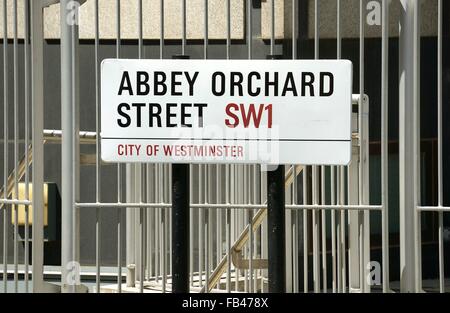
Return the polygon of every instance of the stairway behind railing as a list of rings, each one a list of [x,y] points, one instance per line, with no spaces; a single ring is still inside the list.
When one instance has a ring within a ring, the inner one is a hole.
[[[237,268],[242,267],[238,264],[241,255],[243,247],[247,244],[250,237],[250,225],[247,225],[233,245],[231,249],[222,259],[213,272],[207,285],[202,288],[201,292],[211,291],[217,284],[220,280],[222,276],[227,270],[228,263],[232,258],[232,261]],[[252,220],[251,226],[252,232],[255,232],[261,225],[267,215],[267,208],[262,208],[257,211]],[[303,170],[303,166],[298,165],[296,166],[291,166],[286,173],[285,186],[288,187],[292,184],[294,180]],[[267,268],[267,260],[255,259],[247,262],[247,264],[251,262],[254,264],[253,269],[263,268]],[[248,268],[248,265],[244,265],[243,268]]]

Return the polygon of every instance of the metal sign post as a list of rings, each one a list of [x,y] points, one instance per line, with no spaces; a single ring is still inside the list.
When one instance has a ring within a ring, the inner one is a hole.
[[[172,293],[189,293],[189,215],[190,205],[189,189],[190,173],[188,164],[173,164],[172,167]],[[189,57],[184,55],[175,55],[173,59],[189,59]]]
[[[173,164],[172,167],[172,293],[189,293],[189,206],[190,199],[189,194],[189,164]]]
[[[285,265],[285,165],[280,165],[274,170],[267,172],[267,194],[268,200],[267,204],[268,228],[268,250],[269,260],[268,264],[269,292],[274,293],[284,293],[285,291],[286,272]]]
[[[268,235],[268,255],[270,256],[268,268],[269,288],[269,292],[274,293],[284,293],[286,289],[286,279],[285,226],[285,165],[278,165],[275,169],[269,167],[267,173],[267,201]],[[282,55],[268,55],[266,59],[281,59]]]

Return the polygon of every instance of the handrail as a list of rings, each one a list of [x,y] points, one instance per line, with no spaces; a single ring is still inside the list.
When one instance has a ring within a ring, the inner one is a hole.
[[[0,198],[9,198],[12,194],[14,190],[15,182],[15,169],[13,169],[8,177],[8,179],[6,191],[6,197],[4,190],[5,190],[5,186],[2,187],[0,191]],[[18,180],[19,180],[23,177],[25,173],[26,165],[25,155],[24,155],[19,163],[18,170]],[[26,166],[30,166],[32,162],[32,147],[30,144],[28,147],[28,165]],[[1,203],[0,205],[0,209],[3,208],[4,204],[5,203]]]
[[[213,288],[220,280],[223,274],[226,270],[228,263],[228,254],[226,254],[219,263],[213,272],[208,282],[208,286],[204,285],[201,290],[203,294],[206,290],[207,287],[209,293]],[[243,248],[249,240],[249,225],[247,225],[233,245],[231,249],[228,253],[241,253]],[[252,220],[252,231],[255,232],[262,223],[267,214],[267,208],[262,208],[257,211]],[[287,188],[293,183],[294,179],[294,175],[299,175],[303,170],[304,167],[301,165],[295,165],[295,174],[294,173],[294,168],[292,165],[286,173],[285,184]],[[264,260],[259,260],[258,265],[264,265]],[[238,257],[235,256],[235,260],[240,258]]]

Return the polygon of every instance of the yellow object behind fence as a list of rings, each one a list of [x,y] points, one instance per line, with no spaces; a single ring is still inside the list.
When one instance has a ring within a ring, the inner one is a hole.
[[[48,184],[44,184],[43,193],[44,191],[44,226],[48,226]],[[25,225],[25,205],[18,205],[18,225],[23,226]],[[25,200],[25,183],[19,183],[19,195],[18,200]],[[29,215],[28,222],[31,227],[32,224],[33,208],[31,204],[29,207]],[[15,224],[15,210],[16,206],[13,205],[12,208],[11,221],[14,226]],[[32,182],[29,185],[29,200],[32,200]],[[14,199],[14,189],[12,193]]]

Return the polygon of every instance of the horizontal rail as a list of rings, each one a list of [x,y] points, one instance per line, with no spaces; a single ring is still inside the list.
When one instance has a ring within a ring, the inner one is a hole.
[[[286,209],[291,210],[354,210],[361,211],[365,210],[372,211],[380,211],[384,208],[380,205],[286,205]],[[74,205],[78,208],[171,208],[171,203],[77,203]],[[200,204],[191,204],[189,208],[196,209],[241,209],[254,210],[264,208],[267,206],[263,204],[213,204],[204,203]]]
[[[44,139],[49,143],[61,142],[62,136],[62,131],[60,130],[44,130]],[[95,144],[97,136],[96,132],[84,131],[80,131],[79,134],[80,143],[84,144],[88,143]]]
[[[421,211],[438,212],[450,212],[450,207],[446,206],[419,206],[418,205],[417,210]]]
[[[9,205],[7,204],[18,205],[31,205],[32,203],[32,201],[26,200],[8,199],[0,199],[0,204],[4,204]],[[1,206],[0,209],[1,210],[4,206]]]
[[[344,210],[369,211],[381,211],[384,209],[383,206],[379,205],[286,205],[286,209],[295,210],[316,210],[314,209],[323,210]]]

